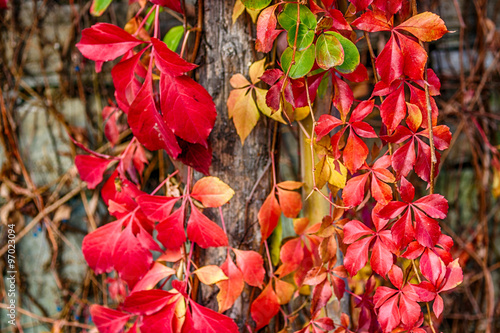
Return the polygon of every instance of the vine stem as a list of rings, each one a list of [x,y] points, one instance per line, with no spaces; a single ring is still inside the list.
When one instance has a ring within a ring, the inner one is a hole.
[[[429,302],[425,302],[429,319],[429,325],[433,333],[436,333],[432,320],[431,315],[432,313],[430,309]],[[411,260],[414,271],[418,282],[421,283],[421,280],[419,275],[418,270],[415,263],[415,260]]]
[[[156,5],[152,7],[141,22],[135,33],[133,35],[135,38],[139,33],[141,29],[142,29],[150,15],[154,12],[154,10],[157,5]]]
[[[271,258],[269,248],[267,241],[264,241],[266,251],[269,267],[269,272],[268,274],[271,279],[274,275],[274,273]]]
[[[161,188],[166,183],[174,176],[178,173],[179,173],[179,170],[177,170],[171,174],[155,188],[153,192],[151,192],[151,195],[153,195],[158,192]]]
[[[219,207],[219,211],[221,220],[221,225],[222,223],[223,230],[227,237],[227,233],[226,226],[224,221],[223,212],[222,214],[222,209],[223,208]]]

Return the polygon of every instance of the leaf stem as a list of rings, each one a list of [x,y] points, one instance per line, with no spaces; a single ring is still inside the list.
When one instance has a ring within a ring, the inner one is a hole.
[[[270,254],[269,247],[267,241],[264,241],[266,251],[269,267],[269,272],[268,274],[271,279],[274,275],[273,266]]]

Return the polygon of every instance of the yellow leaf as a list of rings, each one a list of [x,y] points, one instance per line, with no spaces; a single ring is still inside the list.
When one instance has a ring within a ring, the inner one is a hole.
[[[331,173],[331,170],[329,165],[327,161],[327,157],[325,156],[324,155],[316,165],[315,168],[315,177],[316,185],[319,189],[323,188],[325,184],[329,181]]]
[[[250,133],[257,123],[260,115],[254,100],[253,99],[250,91],[249,93],[241,97],[235,104],[231,114],[238,134],[243,145],[246,138]]]
[[[339,161],[334,159],[330,157],[327,157],[327,161],[330,167],[331,172],[330,175],[328,182],[332,185],[339,188],[344,188],[346,183],[347,171],[346,167]]]
[[[246,9],[247,11],[250,15],[252,19],[252,22],[255,23],[256,23],[257,19],[258,16],[261,11],[262,10],[253,10],[248,8]]]
[[[243,12],[245,9],[245,7],[241,0],[236,0],[235,4],[233,8],[232,19],[233,24],[235,23],[238,18]]]
[[[252,83],[255,84],[260,81],[260,76],[262,76],[265,70],[265,63],[266,59],[264,56],[264,58],[253,63],[252,64],[249,69],[249,75]]]
[[[295,111],[295,120],[298,121],[305,119],[310,113],[309,106],[305,106],[305,107],[296,108]]]
[[[257,103],[258,107],[263,114],[272,119],[287,125],[287,122],[283,119],[281,111],[280,111],[273,113],[273,110],[267,106],[266,102],[266,98],[267,90],[259,88],[255,88],[256,96]]]

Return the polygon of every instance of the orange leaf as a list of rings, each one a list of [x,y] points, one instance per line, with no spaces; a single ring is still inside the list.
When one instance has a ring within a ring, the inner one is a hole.
[[[223,205],[229,201],[234,195],[234,191],[226,184],[216,177],[204,177],[195,184],[191,193],[192,197],[198,200],[206,207],[218,207]]]
[[[217,283],[220,290],[219,294],[217,295],[217,299],[219,307],[219,312],[221,313],[229,309],[240,295],[244,288],[244,283],[243,276],[242,272],[238,269],[230,257],[229,255],[221,266],[221,269],[228,278],[227,280],[223,280]]]
[[[266,199],[263,204],[258,214],[258,219],[261,229],[261,233],[262,237],[261,242],[264,242],[271,234],[277,225],[281,214],[281,209],[279,204],[275,196],[274,190],[271,192]]]
[[[227,280],[228,278],[224,273],[221,268],[215,265],[208,265],[200,268],[194,271],[193,273],[197,275],[198,279],[203,283],[209,285],[217,283],[224,280]]]
[[[277,184],[277,186],[283,189],[288,190],[290,191],[299,189],[305,183],[294,181],[285,181]]]
[[[296,218],[302,208],[302,198],[299,192],[282,190],[281,188],[278,188],[278,192],[279,202],[282,210],[285,216],[291,218]]]
[[[277,279],[275,279],[275,286],[276,294],[280,305],[286,304],[290,301],[292,297],[295,290],[295,286],[293,284]]]
[[[425,12],[414,16],[404,22],[397,27],[397,29],[401,29],[411,33],[421,41],[428,42],[436,40],[441,38],[445,34],[449,32],[446,27],[444,21],[437,15],[433,13],[429,12]]]

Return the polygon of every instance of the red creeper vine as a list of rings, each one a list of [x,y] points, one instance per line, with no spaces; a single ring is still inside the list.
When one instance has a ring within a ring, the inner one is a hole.
[[[160,39],[159,13],[162,6],[183,14],[182,1],[156,0],[141,20],[140,11],[126,30],[103,22],[84,30],[77,46],[85,57],[95,61],[98,72],[104,62],[122,57],[112,70],[117,105],[105,109],[106,135],[114,145],[118,140],[117,120],[123,112],[134,137],[119,156],[103,155],[84,148],[90,155],[77,155],[76,163],[81,176],[92,190],[103,181],[104,173],[111,167],[115,170],[102,187],[102,197],[115,221],[100,227],[85,237],[82,247],[86,261],[97,274],[117,272],[109,284],[112,297],[120,304],[116,310],[99,305],[91,306],[92,319],[101,332],[186,332],[238,332],[235,322],[224,315],[247,285],[263,290],[251,301],[251,320],[244,326],[251,331],[257,331],[273,322],[284,332],[358,332],[393,331],[424,332],[426,325],[434,332],[434,320],[444,312],[441,294],[462,283],[462,269],[449,253],[454,241],[442,233],[437,219],[446,219],[448,204],[443,196],[433,193],[440,151],[447,149],[452,138],[448,127],[437,124],[438,109],[433,96],[439,95],[440,82],[433,70],[426,68],[428,57],[422,43],[437,40],[449,31],[438,16],[429,12],[417,14],[414,0],[352,0],[343,11],[335,0],[289,2],[265,0],[242,0],[236,2],[233,20],[246,9],[256,20],[256,50],[276,59],[268,69],[266,56],[249,67],[250,82],[240,73],[231,78],[232,91],[226,105],[243,144],[259,120],[260,113],[286,126],[297,124],[307,141],[311,154],[312,191],[320,194],[330,205],[330,213],[320,221],[311,220],[303,213],[302,182],[278,179],[273,147],[271,153],[273,185],[258,214],[268,271],[261,253],[230,247],[221,207],[233,197],[234,191],[218,178],[209,176],[193,182],[192,168],[208,175],[212,154],[208,138],[216,118],[215,106],[207,91],[187,74],[198,67],[182,58],[187,32],[179,55]],[[189,166],[183,190],[173,181],[177,172],[170,175],[150,195],[139,189],[147,158],[144,150],[165,150],[170,157]],[[368,80],[368,69],[361,63],[356,43],[367,42],[376,86],[367,100],[357,100],[349,84]],[[293,219],[295,235],[280,246],[277,266],[272,261],[268,242],[283,216]],[[218,286],[218,313],[199,304],[193,295],[195,276],[201,283]],[[223,264],[197,267],[192,255],[196,248],[227,247],[227,257]],[[342,312],[336,322],[327,313],[331,300],[352,297],[351,315]],[[384,33],[390,39],[376,58],[370,42],[370,33]],[[332,86],[331,110],[314,110],[314,105],[327,86]],[[415,200],[414,174],[429,185],[430,193]],[[220,224],[209,219],[201,209],[219,208]],[[293,310],[291,303],[301,295],[307,295],[305,305]],[[347,287],[360,279],[365,291],[361,295]],[[382,123],[378,134],[369,122],[379,116]],[[162,195],[154,195],[166,184],[177,189]],[[313,123],[309,130],[302,122],[309,116]]]

